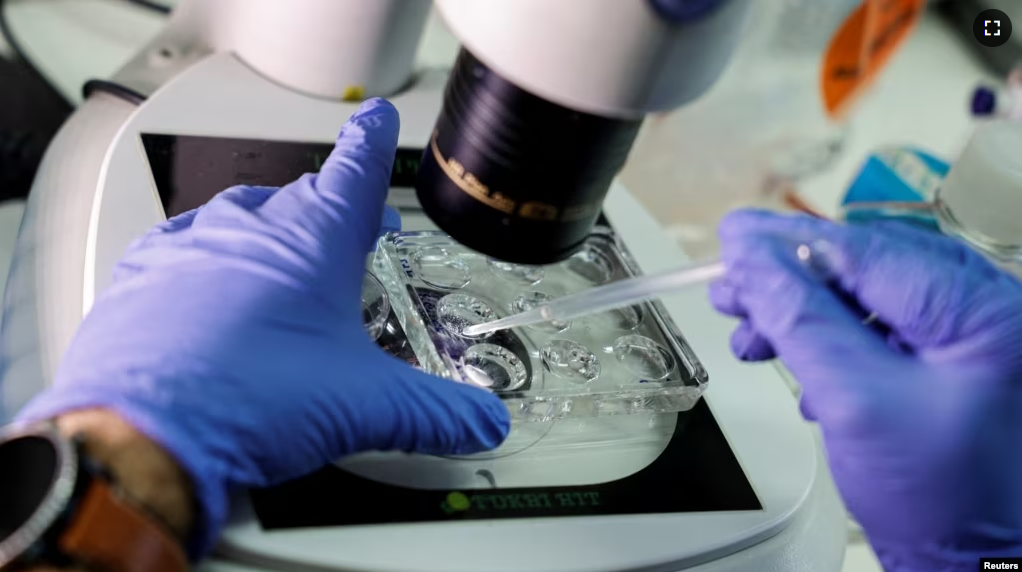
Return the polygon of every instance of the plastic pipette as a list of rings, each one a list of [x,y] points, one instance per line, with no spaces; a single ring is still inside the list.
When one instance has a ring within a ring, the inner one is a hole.
[[[477,336],[509,328],[525,326],[557,320],[565,321],[582,316],[621,308],[656,298],[666,293],[707,283],[724,275],[725,267],[719,260],[688,265],[659,273],[622,280],[559,298],[533,309],[486,323],[469,326],[463,330],[463,335]]]
[[[463,336],[478,336],[509,328],[525,326],[557,320],[564,321],[587,315],[613,310],[653,299],[667,293],[708,283],[723,276],[726,270],[723,262],[717,260],[687,265],[659,273],[622,280],[556,299],[536,308],[507,317],[468,327],[463,330]],[[831,244],[825,240],[815,239],[802,242],[792,241],[797,259],[814,275],[823,280],[831,280],[834,257]]]

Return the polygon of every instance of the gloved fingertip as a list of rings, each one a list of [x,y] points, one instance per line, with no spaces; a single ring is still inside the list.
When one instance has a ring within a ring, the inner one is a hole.
[[[335,148],[320,170],[321,175],[329,176],[333,172],[340,174],[349,174],[354,171],[360,175],[364,173],[368,163],[379,163],[380,173],[387,175],[379,181],[385,186],[389,181],[390,171],[397,145],[400,126],[400,117],[395,107],[385,100],[376,97],[363,103],[341,128],[335,143]]]
[[[388,101],[381,98],[374,98],[365,101],[360,106],[349,118],[339,133],[337,140],[337,147],[347,147],[357,143],[365,142],[389,147],[391,143],[396,147],[397,134],[400,123],[399,111]]]
[[[401,217],[398,211],[389,205],[385,205],[384,207],[380,231],[381,236],[391,232],[400,232],[402,224]]]
[[[478,387],[437,378],[425,373],[413,370],[405,374],[406,388],[417,397],[420,427],[429,429],[424,431],[420,428],[419,435],[405,435],[413,440],[412,451],[437,455],[448,454],[471,454],[494,449],[504,442],[510,432],[511,424],[510,413],[502,400],[494,394]]]
[[[802,416],[806,421],[813,422],[817,422],[818,420],[816,415],[809,401],[804,394],[803,394],[799,402],[799,409]]]
[[[756,362],[776,358],[774,350],[767,340],[757,332],[749,321],[743,321],[731,335],[730,344],[732,351],[737,358],[743,361]]]
[[[768,361],[776,358],[776,353],[773,348],[766,339],[758,335],[747,344],[745,353],[742,359],[749,362],[759,362]]]
[[[710,284],[709,291],[709,299],[714,308],[719,312],[726,315],[734,317],[743,317],[744,311],[739,301],[736,288],[726,280],[718,280]]]
[[[511,420],[510,413],[502,401],[494,394],[472,386],[462,385],[465,390],[474,393],[473,400],[480,404],[480,414],[472,425],[474,429],[470,437],[459,448],[462,452],[458,454],[465,454],[491,450],[497,447],[505,441],[511,431]]]
[[[392,112],[397,113],[396,109],[391,102],[383,98],[375,97],[363,101],[351,118],[354,119],[378,110],[382,110],[387,113]]]
[[[491,450],[502,444],[509,435],[511,428],[511,420],[510,413],[502,401],[495,395],[487,391],[467,385],[457,384],[466,397],[477,405],[479,409],[477,416],[469,422],[467,427],[469,431],[456,447],[456,454],[468,454]]]

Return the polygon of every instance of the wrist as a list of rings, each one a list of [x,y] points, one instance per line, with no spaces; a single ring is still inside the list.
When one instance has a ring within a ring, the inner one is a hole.
[[[173,458],[152,440],[113,411],[83,408],[69,408],[33,419],[27,416],[0,430],[0,465],[14,470],[4,471],[0,518],[0,568],[40,570],[55,566],[136,572],[174,572],[187,569],[187,560],[182,541],[190,531],[194,515],[190,482]]]
[[[63,414],[55,420],[58,430],[68,438],[77,438],[82,441],[84,451],[110,473],[118,487],[126,496],[156,519],[181,543],[185,543],[193,529],[196,512],[191,483],[186,473],[164,449],[138,431],[113,411],[101,409],[88,409]]]
[[[121,486],[127,494],[142,497],[134,504],[151,506],[150,512],[171,524],[165,527],[177,534],[189,528],[186,552],[192,561],[200,559],[213,547],[226,517],[228,484],[219,456],[210,454],[203,439],[210,432],[202,428],[204,417],[194,414],[182,419],[163,403],[144,392],[130,388],[98,389],[87,384],[65,381],[60,389],[51,390],[36,398],[19,413],[16,420],[24,424],[53,419],[64,436],[84,432],[90,447],[98,447],[96,460],[111,466],[107,470],[125,483]],[[141,457],[147,460],[146,466],[139,466]],[[129,454],[116,454],[117,450],[133,452]]]

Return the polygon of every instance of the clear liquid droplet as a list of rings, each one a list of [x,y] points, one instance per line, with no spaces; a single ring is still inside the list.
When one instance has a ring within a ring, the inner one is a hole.
[[[626,369],[644,380],[654,381],[664,379],[674,368],[674,359],[668,351],[653,340],[643,336],[630,335],[618,338],[614,345],[614,354],[616,358]]]
[[[644,312],[640,306],[630,306],[609,311],[593,316],[593,320],[598,328],[603,328],[620,331],[631,331],[636,329],[642,324]]]
[[[469,336],[464,333],[465,329],[470,326],[486,323],[496,319],[496,315],[491,308],[477,298],[464,294],[449,294],[440,300],[437,306],[437,320],[446,331],[456,336],[469,339],[478,339],[489,336],[489,333],[476,336]]]
[[[528,373],[525,365],[519,357],[510,350],[499,345],[483,343],[475,345],[469,348],[463,356],[463,371],[469,382],[498,391],[512,391],[521,387],[528,379]]]
[[[544,367],[555,376],[570,382],[578,384],[584,384],[591,383],[599,377],[601,369],[599,361],[593,352],[583,345],[567,340],[554,340],[547,344],[541,352],[541,357]]]
[[[451,253],[446,249],[438,247],[425,247],[414,252],[411,257],[412,264],[418,278],[428,285],[445,290],[455,290],[465,287],[471,280],[471,272],[466,262]]]
[[[511,305],[512,312],[516,314],[532,310],[553,300],[553,297],[542,292],[534,291],[529,291],[518,295]],[[570,321],[553,320],[553,321],[530,325],[528,327],[536,330],[551,333],[559,333],[568,329],[571,325]]]
[[[509,282],[524,286],[533,286],[542,281],[545,275],[545,271],[542,267],[513,264],[493,259],[488,259],[488,264],[492,272],[497,276]]]
[[[584,279],[594,285],[598,285],[606,283],[610,281],[613,274],[613,266],[608,258],[604,255],[591,247],[587,247],[582,250],[571,257],[564,263],[568,269]]]

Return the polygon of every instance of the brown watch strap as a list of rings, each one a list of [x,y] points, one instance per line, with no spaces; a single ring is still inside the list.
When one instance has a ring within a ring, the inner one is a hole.
[[[123,501],[107,483],[100,479],[94,479],[81,499],[79,505],[66,529],[59,539],[60,548],[67,555],[107,572],[183,572],[188,570],[188,563],[182,548],[157,522]]]

